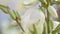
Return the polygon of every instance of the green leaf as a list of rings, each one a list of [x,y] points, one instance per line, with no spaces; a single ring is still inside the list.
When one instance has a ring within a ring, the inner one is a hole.
[[[50,28],[51,33],[52,32],[54,24],[52,20],[50,20],[49,22]]]
[[[57,31],[55,32],[59,32],[60,30],[60,24],[58,24],[58,25],[55,30]]]
[[[43,13],[44,12],[42,6],[40,6],[39,11],[40,9]]]
[[[42,34],[47,34],[47,25],[48,24],[44,23],[44,28]]]
[[[9,11],[10,18],[11,17],[14,21],[16,19],[16,15],[15,15],[14,11]]]
[[[21,18],[18,12],[13,10],[13,11],[16,16],[16,18],[17,16],[20,21],[21,19]]]
[[[46,1],[46,0],[39,0],[42,4],[47,2]]]
[[[15,16],[14,11],[10,11],[8,7],[3,5],[0,5],[0,9],[5,13],[9,14],[12,19],[16,19],[16,14]]]
[[[35,26],[33,23],[34,34],[37,34],[36,24]]]
[[[60,23],[56,28],[52,33],[56,33],[60,32]]]
[[[56,34],[57,33],[53,31],[52,34]]]
[[[7,6],[3,5],[0,4],[0,8],[4,13],[8,13],[9,9]]]
[[[32,34],[38,34],[36,27],[36,25],[35,24],[31,25],[33,26],[33,31],[30,29],[29,29]]]

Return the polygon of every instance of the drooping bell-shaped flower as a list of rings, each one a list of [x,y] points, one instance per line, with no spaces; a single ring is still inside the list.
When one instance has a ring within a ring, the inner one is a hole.
[[[35,24],[35,23],[38,24],[38,25],[35,26],[37,27],[38,30],[38,34],[42,34],[42,31],[43,31],[43,25],[45,20],[45,16],[44,15],[43,12],[35,8],[30,8],[26,10],[25,14],[24,15],[22,15],[22,21],[21,22],[22,22],[22,26],[23,26],[23,28],[26,32],[28,34],[28,32],[31,32],[29,31],[30,26],[32,26],[33,24]],[[36,21],[41,20],[39,22]],[[37,22],[37,23],[36,22]],[[33,29],[33,28],[32,28]]]

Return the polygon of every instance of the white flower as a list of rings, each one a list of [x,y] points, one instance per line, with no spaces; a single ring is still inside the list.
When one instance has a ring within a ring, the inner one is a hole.
[[[29,29],[28,29],[29,27],[36,23],[35,22],[37,22],[38,20],[41,20],[39,21],[38,25],[36,25],[38,30],[38,33],[41,34],[43,32],[43,24],[44,24],[45,18],[44,14],[42,13],[42,11],[38,10],[38,9],[33,7],[34,4],[35,4],[35,2],[38,3],[36,2],[37,0],[34,0],[32,1],[32,0],[30,0],[28,2],[24,0],[24,3],[23,0],[19,0],[19,1],[17,0],[17,2],[15,6],[15,8],[17,11],[21,11],[23,13],[24,12],[24,14],[21,16],[21,24],[22,24],[22,26],[26,33],[25,34],[28,34],[29,33]],[[31,5],[32,7],[28,7],[26,8],[26,7],[24,7],[24,5],[23,5],[25,3],[27,5],[27,4],[33,4]],[[8,32],[12,34],[16,34],[16,31],[12,33],[12,32]],[[17,31],[19,33],[20,31],[19,32]],[[26,3],[27,2],[27,3]],[[27,9],[28,8],[28,9]],[[13,23],[12,23],[13,24]]]
[[[29,8],[29,10],[28,8],[26,12],[22,17],[22,25],[26,32],[27,34],[29,32],[28,28],[32,25],[36,23],[34,22],[38,22],[36,21],[40,20],[37,26],[37,28],[39,31],[37,32],[42,33],[43,29],[43,25],[45,20],[45,17],[43,13],[42,12],[42,11],[37,10],[39,9],[33,8]]]
[[[58,18],[57,12],[55,8],[51,6],[48,7],[48,12],[54,17]]]

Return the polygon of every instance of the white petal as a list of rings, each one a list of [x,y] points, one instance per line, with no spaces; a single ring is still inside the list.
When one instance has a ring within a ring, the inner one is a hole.
[[[38,27],[41,32],[40,33],[42,33],[43,30],[43,24],[44,24],[45,18],[44,14],[42,13],[42,11],[40,11],[37,9],[36,8],[29,8],[29,9],[27,9],[26,13],[23,15],[22,22],[23,22],[24,26],[25,27],[26,31],[29,26],[33,25],[36,22],[40,19],[39,26]],[[39,27],[39,26],[41,26]]]
[[[30,18],[30,22],[33,23],[39,20],[40,18],[40,22],[44,22],[45,17],[43,13],[41,12],[43,11],[39,11],[39,10],[35,8],[31,8],[26,11],[28,12],[31,14]]]

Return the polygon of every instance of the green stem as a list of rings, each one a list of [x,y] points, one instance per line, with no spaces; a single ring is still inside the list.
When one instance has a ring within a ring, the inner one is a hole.
[[[50,16],[48,11],[48,7],[49,7],[51,1],[50,0],[46,0],[47,2],[47,8],[46,6],[47,12],[47,19],[46,17],[47,21],[47,34],[50,34],[50,28],[49,24]]]
[[[19,25],[23,32],[25,32],[21,24],[18,20],[18,17],[16,17],[16,21],[18,25]]]
[[[50,34],[50,30],[49,23],[49,16],[50,18],[49,13],[47,9],[47,34]]]

